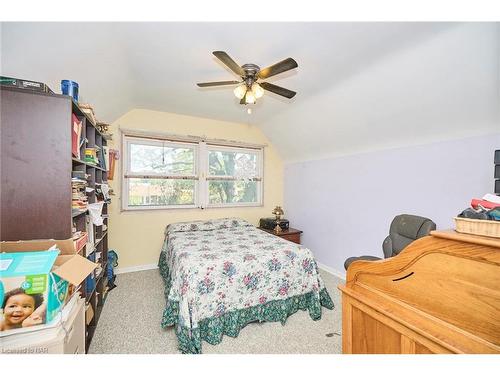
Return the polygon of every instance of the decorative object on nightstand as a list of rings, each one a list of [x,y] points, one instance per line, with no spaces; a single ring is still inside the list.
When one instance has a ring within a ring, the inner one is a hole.
[[[275,227],[277,223],[276,218],[274,217],[270,217],[268,218],[261,218],[259,221],[259,227],[263,229],[268,229],[272,231]],[[289,222],[287,219],[281,218],[279,221],[279,226],[280,226],[282,230],[288,230],[289,228]]]
[[[275,232],[278,233],[282,232],[282,229],[279,224],[280,224],[281,216],[284,215],[284,212],[281,206],[276,206],[273,211],[272,214],[274,214],[276,217],[276,225],[274,229]]]

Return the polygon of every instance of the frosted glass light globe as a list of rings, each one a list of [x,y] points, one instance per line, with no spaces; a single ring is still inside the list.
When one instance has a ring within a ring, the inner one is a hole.
[[[253,93],[254,93],[256,99],[257,99],[261,98],[264,94],[264,89],[257,83],[253,83],[251,88]]]
[[[246,94],[245,99],[246,104],[254,104],[256,100],[254,93],[250,90],[248,90]]]
[[[234,94],[238,99],[242,99],[244,97],[247,90],[246,85],[240,85],[236,87],[233,92],[234,92]]]

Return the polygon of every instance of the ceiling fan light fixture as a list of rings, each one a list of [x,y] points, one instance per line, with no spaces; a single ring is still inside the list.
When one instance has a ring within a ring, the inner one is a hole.
[[[197,87],[208,87],[221,86],[238,85],[234,90],[234,95],[238,98],[240,105],[255,104],[256,100],[262,97],[265,91],[268,91],[286,98],[291,99],[296,95],[296,92],[267,82],[256,82],[259,80],[264,80],[290,70],[297,68],[298,66],[297,62],[290,57],[263,69],[254,64],[244,64],[241,66],[237,63],[224,51],[214,51],[213,55],[219,59],[223,64],[239,77],[239,80],[227,81],[207,82],[197,83]]]
[[[254,94],[256,99],[257,99],[261,98],[264,94],[264,90],[258,83],[254,82],[251,87],[251,89],[253,93]]]
[[[244,98],[247,91],[247,89],[246,85],[243,84],[238,86],[233,90],[234,94],[238,99],[242,99]]]
[[[256,100],[256,98],[252,90],[247,90],[245,98],[245,103],[248,104],[255,104]]]

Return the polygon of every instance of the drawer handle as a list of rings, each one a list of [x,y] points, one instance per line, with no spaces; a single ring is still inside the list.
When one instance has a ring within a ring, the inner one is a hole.
[[[415,273],[413,272],[409,273],[408,275],[395,279],[391,280],[395,282],[396,281],[400,281],[409,277],[413,275]]]

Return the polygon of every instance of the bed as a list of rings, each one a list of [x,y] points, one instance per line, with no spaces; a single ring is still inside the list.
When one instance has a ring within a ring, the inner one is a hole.
[[[161,322],[162,327],[175,326],[180,351],[184,353],[202,353],[202,340],[214,345],[220,343],[224,335],[237,337],[241,328],[254,321],[264,322],[268,321],[285,323],[287,318],[299,310],[307,310],[314,321],[321,318],[322,306],[333,310],[333,303],[322,281],[312,252],[307,248],[266,233],[242,219],[230,218],[213,220],[176,223],[168,225],[165,232],[165,240],[159,257],[159,269],[165,284],[166,305]]]

